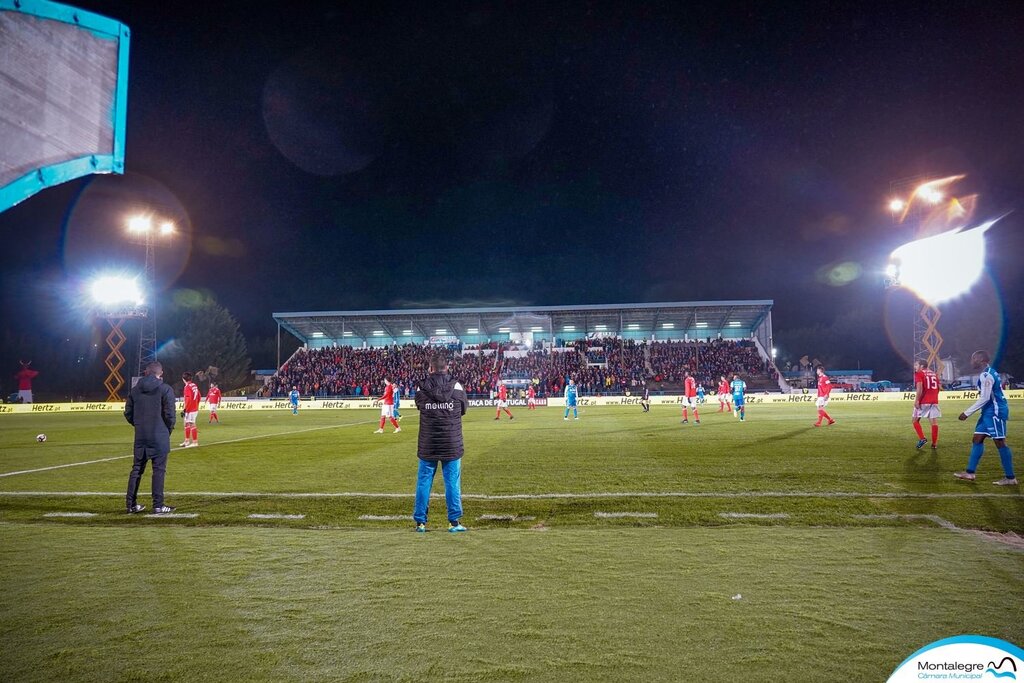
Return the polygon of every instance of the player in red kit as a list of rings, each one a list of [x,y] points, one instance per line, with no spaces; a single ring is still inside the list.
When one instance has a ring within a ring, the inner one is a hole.
[[[215,420],[219,425],[219,418],[217,412],[221,398],[221,391],[215,382],[211,382],[206,399],[207,405],[210,412],[209,423],[213,423]]]
[[[918,437],[917,449],[921,449],[929,442],[925,437],[921,424],[921,418],[929,419],[931,424],[931,446],[933,450],[937,449],[938,431],[939,430],[937,420],[942,416],[938,405],[940,384],[937,375],[927,367],[926,363],[918,360],[915,364],[915,373],[914,377],[916,394],[913,416],[913,425]]]
[[[379,426],[375,433],[383,434],[385,425],[388,419],[395,428],[394,433],[398,433],[402,430],[394,416],[394,397],[395,385],[385,378],[385,385],[384,392],[381,398],[382,404],[381,414]]]
[[[818,419],[814,424],[815,427],[820,427],[823,420],[827,420],[828,425],[834,424],[835,420],[827,413],[826,409],[832,387],[829,377],[826,375],[823,366],[817,367],[818,383],[817,387],[818,391],[816,404],[818,413]]]
[[[192,380],[192,373],[184,372],[181,377],[184,383],[183,396],[183,404],[184,432],[185,439],[181,446],[186,447],[198,446],[198,434],[196,423],[201,397],[199,388]]]
[[[527,396],[528,410],[536,410],[536,392],[534,386],[531,384],[528,389]]]
[[[507,386],[503,383],[499,383],[497,391],[497,407],[495,420],[500,420],[500,417],[502,410],[508,415],[510,420],[514,418],[507,406]]]
[[[720,405],[720,410],[717,412],[728,412],[732,410],[731,401],[731,386],[724,375],[720,377],[720,382],[717,389],[717,394]]]
[[[688,408],[692,408],[694,416],[695,425],[700,423],[697,407],[697,396],[696,381],[690,374],[688,370],[684,374],[684,390],[682,414],[682,423],[688,423]]]

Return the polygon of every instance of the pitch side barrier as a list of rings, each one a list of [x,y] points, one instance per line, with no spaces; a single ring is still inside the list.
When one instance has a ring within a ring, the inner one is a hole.
[[[124,402],[0,404],[0,415],[39,413],[123,412]],[[854,402],[863,403],[886,402],[914,402],[915,392],[833,392],[829,398],[832,403]],[[338,410],[357,409],[380,410],[381,400],[355,399],[303,399],[300,403],[300,410]],[[276,410],[291,410],[288,400],[244,399],[223,399],[217,410],[224,412]],[[782,404],[815,403],[815,394],[746,394],[746,404]],[[640,398],[636,396],[582,396],[576,402],[583,407],[602,406],[640,405]],[[940,392],[940,402],[953,401],[975,401],[979,394],[972,391]],[[651,396],[651,405],[681,405],[682,396]],[[564,397],[535,398],[537,407],[565,407]],[[469,399],[470,408],[493,408],[498,401],[492,399]],[[1003,392],[1008,400],[1024,400],[1024,390],[1011,390]],[[506,402],[512,407],[526,407],[527,401],[523,399],[511,399]],[[411,399],[401,402],[400,410],[416,410],[415,404]],[[709,404],[717,401],[716,395],[708,395],[706,400]],[[180,400],[177,409],[181,410]]]

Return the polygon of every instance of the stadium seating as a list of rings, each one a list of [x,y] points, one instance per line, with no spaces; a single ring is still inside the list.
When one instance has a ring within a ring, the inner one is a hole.
[[[675,392],[681,387],[684,371],[688,370],[711,391],[720,375],[741,374],[753,392],[777,388],[775,367],[761,358],[753,342],[739,341],[638,342],[612,338],[574,342],[552,349],[537,351],[494,342],[452,354],[451,371],[473,396],[488,396],[500,379],[533,379],[541,396],[562,393],[567,377],[572,377],[585,394],[620,394],[636,391],[642,381],[647,381],[655,391]],[[405,397],[426,374],[429,357],[437,349],[428,346],[406,345],[366,349],[343,346],[318,349],[301,349],[269,380],[268,387],[272,395],[283,396],[295,385],[304,396],[380,396],[385,378],[398,383]]]

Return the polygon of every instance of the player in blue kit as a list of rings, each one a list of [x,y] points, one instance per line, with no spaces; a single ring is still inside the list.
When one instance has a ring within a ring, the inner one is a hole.
[[[291,407],[293,415],[298,415],[300,394],[296,386],[294,386],[289,394],[289,403]]]
[[[734,374],[733,379],[730,385],[734,408],[734,412],[738,412],[739,420],[745,422],[745,399],[746,383],[740,378],[738,374]]]
[[[574,416],[574,420],[578,420],[577,400],[578,392],[577,387],[572,379],[569,379],[564,391],[565,403],[566,406],[563,420],[568,420],[568,416],[571,408]]]
[[[998,373],[991,365],[990,357],[987,351],[980,350],[972,353],[971,362],[974,369],[981,370],[979,381],[980,396],[974,404],[958,416],[959,421],[966,421],[971,414],[981,411],[974,433],[968,465],[965,471],[953,473],[956,478],[974,482],[976,469],[984,452],[984,440],[990,436],[996,445],[1005,477],[993,483],[999,486],[1015,486],[1019,484],[1014,474],[1011,449],[1005,444],[1008,416],[1008,405],[1002,389]]]

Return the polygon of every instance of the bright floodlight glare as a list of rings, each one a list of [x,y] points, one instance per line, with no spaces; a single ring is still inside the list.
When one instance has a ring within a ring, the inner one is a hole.
[[[933,187],[927,186],[922,186],[918,191],[918,195],[925,201],[932,204],[938,204],[943,198],[943,193]]]
[[[889,263],[886,268],[885,271],[886,276],[890,278],[896,278],[899,274],[899,269],[895,263]]]
[[[997,221],[993,220],[973,228],[962,230],[953,230],[905,244],[892,252],[887,273],[898,273],[900,285],[912,291],[925,302],[935,305],[954,299],[970,290],[983,273],[985,261],[985,246],[984,233]]]
[[[901,199],[895,198],[890,201],[889,205],[889,209],[893,212],[898,212],[902,211],[905,207],[905,202]]]
[[[174,233],[174,224],[170,222],[163,222],[160,227],[160,233],[165,236]]]
[[[129,219],[128,226],[129,231],[135,233],[144,233],[150,231],[152,228],[152,222],[150,218],[143,216],[136,216]]]
[[[132,304],[141,306],[144,302],[141,290],[136,279],[120,276],[102,276],[94,280],[90,288],[91,296],[96,303],[109,306],[121,304]]]

